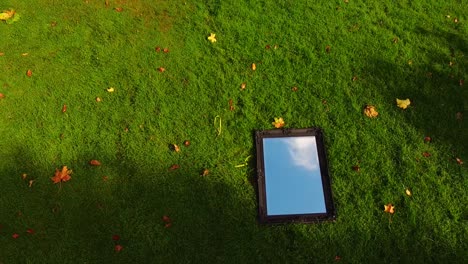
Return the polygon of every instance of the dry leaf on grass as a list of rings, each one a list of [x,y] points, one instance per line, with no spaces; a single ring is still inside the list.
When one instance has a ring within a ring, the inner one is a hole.
[[[390,204],[384,205],[384,212],[391,213],[389,214],[394,214],[395,210],[395,206],[393,204],[389,203]]]
[[[411,104],[410,99],[401,100],[397,98],[396,100],[397,106],[403,109],[405,109]]]
[[[371,105],[367,105],[364,109],[364,113],[367,117],[372,118],[374,118],[378,116],[379,114],[376,110],[375,106]]]
[[[210,35],[207,39],[213,43],[215,43],[217,41],[216,36],[216,34],[212,33],[210,33]]]
[[[32,76],[32,70],[28,69],[26,73],[27,76],[30,77]]]
[[[252,63],[251,68],[254,72],[256,69],[256,64],[254,63]]]
[[[101,162],[97,160],[90,160],[89,163],[91,166],[101,166]]]
[[[57,183],[69,181],[71,178],[71,176],[72,170],[68,170],[67,166],[63,166],[62,169],[63,170],[56,169],[56,171],[54,177],[51,178],[55,185]]]
[[[276,118],[275,116],[274,121],[273,123],[272,121],[272,126],[273,124],[275,128],[279,128],[284,127],[285,123],[282,117]]]

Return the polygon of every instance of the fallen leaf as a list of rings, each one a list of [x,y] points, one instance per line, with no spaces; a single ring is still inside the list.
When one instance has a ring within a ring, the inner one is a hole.
[[[393,204],[389,203],[390,204],[384,205],[384,212],[391,213],[389,214],[394,214],[395,210],[395,208]]]
[[[158,45],[156,48],[155,46],[155,51],[159,53],[161,50],[161,49]]]
[[[120,240],[120,236],[118,235],[113,235],[112,238],[112,240],[116,241]]]
[[[105,6],[108,7],[109,5],[109,0],[106,0],[105,2]]]
[[[424,138],[424,142],[427,143],[431,142],[431,137],[427,136],[425,137]]]
[[[28,77],[31,77],[32,75],[32,70],[28,69],[26,74],[27,74]]]
[[[25,231],[29,234],[33,234],[36,232],[32,229],[28,229]]]
[[[26,179],[28,175],[25,173],[24,172],[21,176],[24,181]]]
[[[71,178],[70,174],[72,173],[72,170],[68,170],[67,166],[63,166],[61,171],[58,169],[57,168],[54,177],[51,178],[54,183],[55,184],[61,182],[65,182],[70,180]]]
[[[29,186],[28,184],[29,188],[31,188],[34,182],[34,180],[29,180]]]
[[[331,49],[331,48],[328,44],[325,49],[327,53],[330,53]]]
[[[57,23],[56,21],[52,21],[50,25],[52,26],[50,27],[54,27],[58,24]]]
[[[6,21],[13,17],[15,14],[16,13],[15,10],[9,9],[11,10],[6,10],[1,13],[0,14],[0,20]]]
[[[102,177],[103,181],[107,182],[109,179],[109,177],[108,176],[104,176]]]
[[[99,97],[96,97],[96,102],[101,102],[103,100]]]
[[[17,239],[19,236],[19,234],[15,233],[12,235],[12,238]]]
[[[462,120],[463,116],[464,115],[460,112],[457,112],[456,115],[456,119],[458,120]]]
[[[290,89],[294,92],[295,92],[299,89],[295,86]]]
[[[173,164],[169,169],[170,170],[175,170],[180,168],[181,167],[177,164]]]
[[[358,77],[357,76],[353,76],[352,79],[353,82],[358,80]]]
[[[240,87],[242,89],[240,90],[245,90],[246,86],[246,85],[245,81],[244,83],[242,83]]]
[[[274,49],[278,49],[279,47],[279,45],[275,44],[274,47]]]
[[[117,252],[120,252],[123,248],[123,246],[119,245],[115,245],[114,249],[116,253]]]
[[[29,53],[22,53],[21,55],[24,57],[29,55]]]
[[[431,154],[427,152],[423,152],[422,156],[423,155],[425,157],[430,157],[431,155]]]
[[[111,87],[107,88],[107,90],[110,94],[111,93],[115,91],[115,88]]]
[[[411,61],[410,59],[408,62],[408,65],[412,65],[413,63],[412,59]]]
[[[172,225],[172,223],[166,223],[165,226],[165,228],[170,228]]]
[[[101,162],[97,160],[90,160],[89,163],[90,165],[95,166],[101,166]]]
[[[254,63],[252,63],[251,67],[254,72],[256,69],[256,64]]]
[[[230,111],[234,111],[233,101],[231,98],[229,101],[229,107]]]
[[[454,66],[456,64],[454,62],[450,61],[449,64],[450,67]]]
[[[265,48],[266,50],[267,48],[267,50],[271,48],[271,46],[270,45],[266,45]]]
[[[123,10],[123,8],[121,7],[117,7],[116,6],[115,11],[120,12],[124,11]]]
[[[175,152],[180,152],[180,147],[178,145],[174,144],[172,144],[172,147]]]
[[[187,147],[190,146],[191,142],[189,140],[185,140],[183,144]]]
[[[462,79],[459,80],[459,85],[462,86],[464,85],[464,80]]]
[[[358,165],[354,165],[356,166],[352,166],[352,169],[357,172],[361,171],[360,170],[360,166]]]
[[[411,104],[410,99],[401,100],[397,98],[396,100],[397,106],[403,109],[405,109]]]
[[[212,33],[210,33],[210,35],[207,39],[213,43],[217,41],[216,38],[216,34]]]
[[[62,113],[65,113],[67,110],[67,106],[65,103],[62,108]]]
[[[165,214],[162,218],[163,221],[167,223],[172,221],[171,220],[167,215],[166,216]]]
[[[4,99],[5,97],[6,96],[2,93],[0,93],[0,99]]]
[[[284,127],[285,123],[282,117],[278,118],[275,117],[274,120],[275,121],[271,123],[276,127],[274,128],[279,128]]]
[[[202,176],[207,176],[209,174],[209,170],[208,169],[204,169],[201,175]]]
[[[397,37],[394,37],[392,41],[394,44],[397,44],[399,40]]]
[[[159,72],[164,72],[166,69],[162,67],[161,67],[159,68],[158,69]]]
[[[458,18],[454,18],[454,23],[458,23],[459,21],[459,19]]]
[[[412,195],[411,191],[407,188],[405,191],[406,195],[408,196],[412,196]]]
[[[367,105],[364,109],[364,114],[368,117],[373,118],[377,117],[379,113],[376,111],[375,106],[371,105]]]
[[[163,51],[164,53],[168,53],[169,51],[169,49],[168,48],[164,48]]]
[[[0,52],[0,56],[4,56],[5,54],[6,53]]]
[[[463,163],[463,162],[460,158],[456,158],[457,163],[460,165],[464,164]]]

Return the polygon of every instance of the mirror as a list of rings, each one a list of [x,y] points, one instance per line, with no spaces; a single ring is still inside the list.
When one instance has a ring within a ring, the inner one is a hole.
[[[316,128],[309,129],[297,129],[257,131],[256,136],[259,197],[259,207],[260,221],[267,223],[290,222],[312,222],[335,219],[328,171],[321,130]]]

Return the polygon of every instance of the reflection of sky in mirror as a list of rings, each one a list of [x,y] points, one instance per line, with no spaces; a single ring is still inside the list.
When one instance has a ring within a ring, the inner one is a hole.
[[[267,208],[267,215],[280,215],[295,214],[318,213],[325,213],[326,211],[317,151],[316,141],[314,136],[306,136],[302,137],[276,138],[264,138],[263,140],[265,171],[265,177]]]

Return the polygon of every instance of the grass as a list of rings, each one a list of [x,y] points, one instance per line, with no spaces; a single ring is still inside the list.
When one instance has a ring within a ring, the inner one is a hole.
[[[468,22],[466,1],[304,1],[152,1],[146,0],[106,1],[5,0],[0,5],[0,10],[15,8],[22,18],[10,25],[1,22],[0,90],[5,96],[0,102],[0,263],[333,263],[338,255],[343,263],[461,263],[468,258],[467,191],[468,131],[465,119],[456,117],[467,113],[467,84],[460,86],[460,80],[468,80]],[[250,156],[254,156],[253,131],[272,128],[273,117],[284,117],[287,127],[320,127],[324,129],[337,216],[337,222],[314,225],[297,224],[273,226],[258,226],[254,158],[247,167],[235,168]],[[73,169],[72,180],[55,186],[50,179],[63,164]],[[375,120],[365,117],[361,111],[366,104],[375,105],[380,115]],[[410,98],[413,104],[405,110],[396,107],[395,98]],[[396,204],[396,212],[390,220],[382,206],[388,203]],[[171,228],[164,228],[163,214],[173,219]],[[94,158],[101,161],[103,166],[93,167],[87,163]],[[216,117],[222,121],[221,134],[217,136]],[[206,39],[212,31],[218,38],[215,44]],[[181,146],[179,154],[170,150],[170,143]],[[169,49],[168,53],[154,51],[156,46]],[[113,252],[116,244],[124,246],[122,252]],[[200,177],[202,169],[209,169],[209,175]],[[411,197],[404,195],[407,187],[413,192]],[[176,170],[168,170],[173,163],[181,167]],[[355,165],[360,165],[360,173],[350,169]],[[111,239],[116,233],[122,238],[116,242]],[[430,143],[423,142],[426,135],[433,139]],[[256,63],[257,71],[250,70],[251,63]],[[229,100],[233,101],[234,111],[229,110]],[[183,146],[184,140],[190,140],[190,147]],[[116,88],[112,94],[105,90],[110,87]],[[457,165],[456,158],[466,162]],[[68,111],[60,111],[65,103]],[[25,75],[30,68],[33,76]]]

